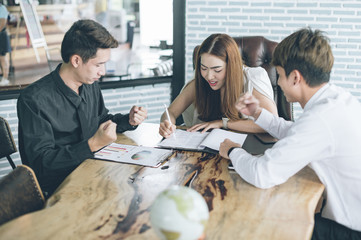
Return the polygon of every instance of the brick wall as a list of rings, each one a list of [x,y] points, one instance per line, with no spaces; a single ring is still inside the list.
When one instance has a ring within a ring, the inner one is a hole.
[[[129,113],[129,111],[133,105],[142,106],[146,107],[148,111],[148,117],[145,122],[154,123],[159,123],[160,116],[164,111],[163,103],[169,105],[170,101],[170,86],[169,82],[164,84],[149,85],[125,88],[102,90],[106,106],[109,109],[110,113]],[[0,101],[0,116],[4,117],[8,121],[15,141],[18,147],[18,121],[16,109],[16,99],[6,100]],[[12,169],[6,158],[0,158],[0,178],[2,177],[12,170]],[[18,152],[11,155],[16,165],[21,164],[20,156]]]
[[[279,42],[287,36],[300,28],[309,26],[314,29],[316,28],[326,32],[331,41],[332,48],[335,59],[333,70],[331,76],[331,82],[348,90],[361,101],[361,1],[357,0],[343,1],[339,0],[329,1],[325,1],[301,0],[297,1],[277,0],[254,0],[250,1],[236,0],[186,0],[186,79],[189,80],[193,78],[192,61],[192,54],[194,47],[202,42],[207,37],[214,32],[226,33],[232,36],[249,36],[262,35],[269,39]],[[302,111],[298,104],[295,104],[295,117],[297,117]]]

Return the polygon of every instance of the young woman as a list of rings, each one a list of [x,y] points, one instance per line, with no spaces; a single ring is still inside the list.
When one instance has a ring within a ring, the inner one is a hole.
[[[276,104],[273,99],[273,90],[267,73],[262,67],[252,68],[243,65],[242,59],[237,45],[233,38],[225,34],[212,34],[202,43],[198,51],[195,67],[195,78],[187,84],[168,109],[169,113],[170,123],[166,113],[162,114],[159,132],[163,137],[169,137],[175,130],[175,119],[183,113],[183,118],[187,127],[189,127],[188,131],[197,131],[203,129],[203,132],[215,128],[222,128],[245,132],[265,132],[246,116],[240,115],[235,107],[235,103],[242,94],[246,92],[250,92],[260,100],[260,105],[274,114],[278,116]]]

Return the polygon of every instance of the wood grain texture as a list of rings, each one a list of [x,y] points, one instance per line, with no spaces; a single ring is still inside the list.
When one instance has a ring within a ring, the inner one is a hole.
[[[186,151],[176,151],[162,167],[154,168],[89,159],[82,163],[62,184],[55,193],[47,202],[45,209],[26,215],[0,226],[0,239],[157,239],[149,220],[150,207],[156,196],[162,191],[172,185],[187,185],[201,193],[207,202],[210,212],[210,217],[206,230],[206,239],[310,239],[313,227],[313,214],[324,187],[311,169],[305,168],[283,184],[267,190],[257,189],[241,179],[238,174],[227,169],[228,161],[218,155]],[[120,134],[117,142],[127,144],[138,144],[135,137],[129,138],[125,134]],[[143,133],[147,131],[142,129]]]

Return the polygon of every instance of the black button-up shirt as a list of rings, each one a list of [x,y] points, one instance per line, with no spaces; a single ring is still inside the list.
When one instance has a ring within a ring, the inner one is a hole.
[[[126,130],[134,129],[129,123],[129,114],[125,115],[119,114],[112,115],[108,113],[108,109],[105,107],[100,88],[97,82],[90,85],[84,84],[79,88],[79,95],[67,86],[61,78],[59,74],[60,64],[57,69],[46,76],[30,85],[22,91],[18,99],[17,105],[17,109],[19,121],[19,147],[22,163],[30,166],[35,172],[39,181],[43,191],[51,194],[70,172],[74,170],[77,166],[85,160],[94,156],[89,147],[88,143],[88,139],[94,135],[100,124],[110,119],[117,124],[117,132],[122,132]]]

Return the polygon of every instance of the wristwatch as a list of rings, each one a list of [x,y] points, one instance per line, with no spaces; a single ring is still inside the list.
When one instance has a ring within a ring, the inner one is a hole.
[[[228,129],[228,123],[229,119],[227,118],[222,118],[223,128],[224,129]]]
[[[240,148],[238,147],[232,147],[228,150],[227,154],[228,158],[231,153],[235,148]]]

